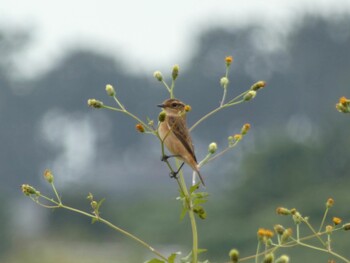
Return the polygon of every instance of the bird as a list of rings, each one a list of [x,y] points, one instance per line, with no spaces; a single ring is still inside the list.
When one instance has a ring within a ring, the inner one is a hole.
[[[205,185],[204,180],[200,173],[198,164],[194,150],[194,148],[188,127],[187,128],[186,119],[185,104],[181,101],[174,98],[165,100],[162,104],[156,106],[163,108],[165,113],[165,117],[164,121],[160,122],[158,129],[158,133],[160,137],[164,144],[171,153],[176,157],[182,160],[194,170],[197,174],[204,187]],[[170,157],[169,156],[165,156],[164,160]]]

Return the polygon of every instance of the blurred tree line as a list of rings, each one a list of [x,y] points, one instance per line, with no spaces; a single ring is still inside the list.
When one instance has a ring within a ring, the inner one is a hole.
[[[192,122],[217,105],[221,95],[218,80],[224,74],[223,57],[233,55],[235,59],[230,77],[229,94],[238,94],[257,80],[264,79],[269,84],[253,102],[241,105],[233,110],[221,112],[197,129],[194,137],[203,142],[217,141],[223,146],[227,136],[247,121],[254,127],[239,148],[204,170],[208,178],[209,201],[207,205],[208,218],[199,224],[200,246],[208,249],[209,259],[215,262],[225,260],[230,249],[235,246],[245,255],[254,253],[256,244],[256,232],[259,227],[271,228],[277,223],[292,225],[287,220],[274,214],[276,206],[296,207],[316,225],[321,221],[324,205],[328,197],[335,198],[334,214],[350,221],[348,206],[349,166],[350,152],[349,117],[337,112],[334,106],[340,96],[350,96],[350,34],[342,31],[350,22],[349,18],[327,20],[316,17],[305,17],[304,22],[283,40],[282,47],[272,52],[261,39],[264,29],[257,26],[230,30],[214,29],[206,32],[198,40],[200,45],[187,70],[180,73],[175,94],[190,104],[194,110],[188,118]],[[105,98],[103,88],[106,83],[115,83],[124,90],[120,92],[124,104],[143,117],[146,108],[149,116],[157,116],[158,108],[148,106],[164,100],[164,95],[150,76],[141,76],[130,75],[113,59],[89,51],[73,50],[52,71],[35,79],[28,80],[14,79],[12,75],[14,68],[9,59],[30,41],[30,32],[4,32],[0,33],[0,117],[2,125],[0,136],[2,148],[0,152],[1,178],[0,197],[4,206],[0,213],[2,239],[0,241],[0,261],[9,263],[20,262],[25,257],[28,262],[69,262],[69,258],[59,258],[49,249],[55,241],[62,240],[68,244],[85,244],[91,242],[99,249],[99,243],[130,249],[129,255],[137,251],[133,263],[145,260],[147,253],[124,238],[97,224],[92,225],[88,219],[63,211],[56,211],[43,214],[48,220],[34,238],[13,233],[15,228],[13,217],[18,217],[23,206],[18,206],[19,185],[26,182],[47,189],[38,174],[44,162],[55,154],[55,150],[47,147],[38,132],[38,123],[45,112],[53,108],[63,109],[66,113],[81,112],[89,114],[105,115],[111,120],[112,132],[123,136],[110,139],[110,150],[119,151],[121,156],[132,144],[139,144],[141,149],[148,153],[142,135],[130,132],[135,123],[125,117],[108,112],[93,113],[85,105],[88,98]],[[179,221],[180,206],[174,198],[178,195],[174,182],[165,176],[166,170],[159,163],[163,179],[147,174],[137,180],[127,174],[123,180],[131,180],[119,186],[118,181],[107,182],[111,186],[106,189],[99,183],[110,178],[102,175],[89,180],[76,182],[62,190],[63,200],[77,207],[89,209],[86,197],[88,191],[107,199],[102,209],[104,216],[162,249],[185,250],[190,243],[188,220]],[[330,256],[303,249],[284,251],[292,256],[293,262],[325,262]],[[346,248],[350,237],[348,233],[340,233],[335,246],[344,256],[350,257]],[[28,244],[40,240],[44,240],[43,246],[33,247]],[[47,250],[49,255],[41,259],[37,253]],[[59,247],[58,251],[68,253],[66,248]],[[205,145],[199,147],[199,151],[206,151]],[[117,262],[107,258],[102,262]],[[26,199],[24,204],[32,207]]]

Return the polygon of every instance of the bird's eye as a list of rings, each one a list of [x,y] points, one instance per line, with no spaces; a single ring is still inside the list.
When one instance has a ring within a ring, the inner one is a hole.
[[[173,108],[175,108],[179,105],[177,103],[173,103],[171,104]]]

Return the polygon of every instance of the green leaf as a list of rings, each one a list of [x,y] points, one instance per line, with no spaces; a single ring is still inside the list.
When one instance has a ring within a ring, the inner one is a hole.
[[[97,205],[96,210],[99,210],[100,207],[105,200],[105,198],[104,198],[100,200]]]
[[[168,258],[168,263],[175,263],[175,260],[178,254],[179,253],[172,253]]]
[[[166,263],[164,262],[166,261],[162,260],[156,258],[154,258],[145,262],[146,263]]]
[[[191,194],[199,188],[199,183],[200,185],[199,181],[197,184],[191,186],[189,190],[190,194]]]
[[[186,215],[186,214],[188,210],[187,208],[183,206],[180,216],[180,220],[183,220]]]

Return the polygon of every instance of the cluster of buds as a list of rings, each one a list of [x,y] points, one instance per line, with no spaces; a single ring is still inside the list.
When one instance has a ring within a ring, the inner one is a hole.
[[[243,136],[247,134],[250,129],[251,125],[248,123],[247,123],[243,125],[241,129],[241,133],[232,135],[228,137],[228,141],[229,147],[231,147],[235,145],[235,143],[240,142],[238,141],[242,140]]]
[[[266,86],[266,82],[264,81],[259,81],[255,83],[251,86],[251,87],[249,91],[244,95],[243,99],[244,101],[248,101],[254,98],[255,98],[256,95],[258,90],[260,90],[260,89],[265,87]]]
[[[199,206],[198,206],[194,208],[193,211],[194,213],[198,214],[199,218],[204,219],[206,219],[207,215],[207,214],[203,207]]]
[[[336,108],[339,112],[348,113],[350,112],[350,99],[348,99],[344,96],[340,98],[338,103],[336,104]]]

